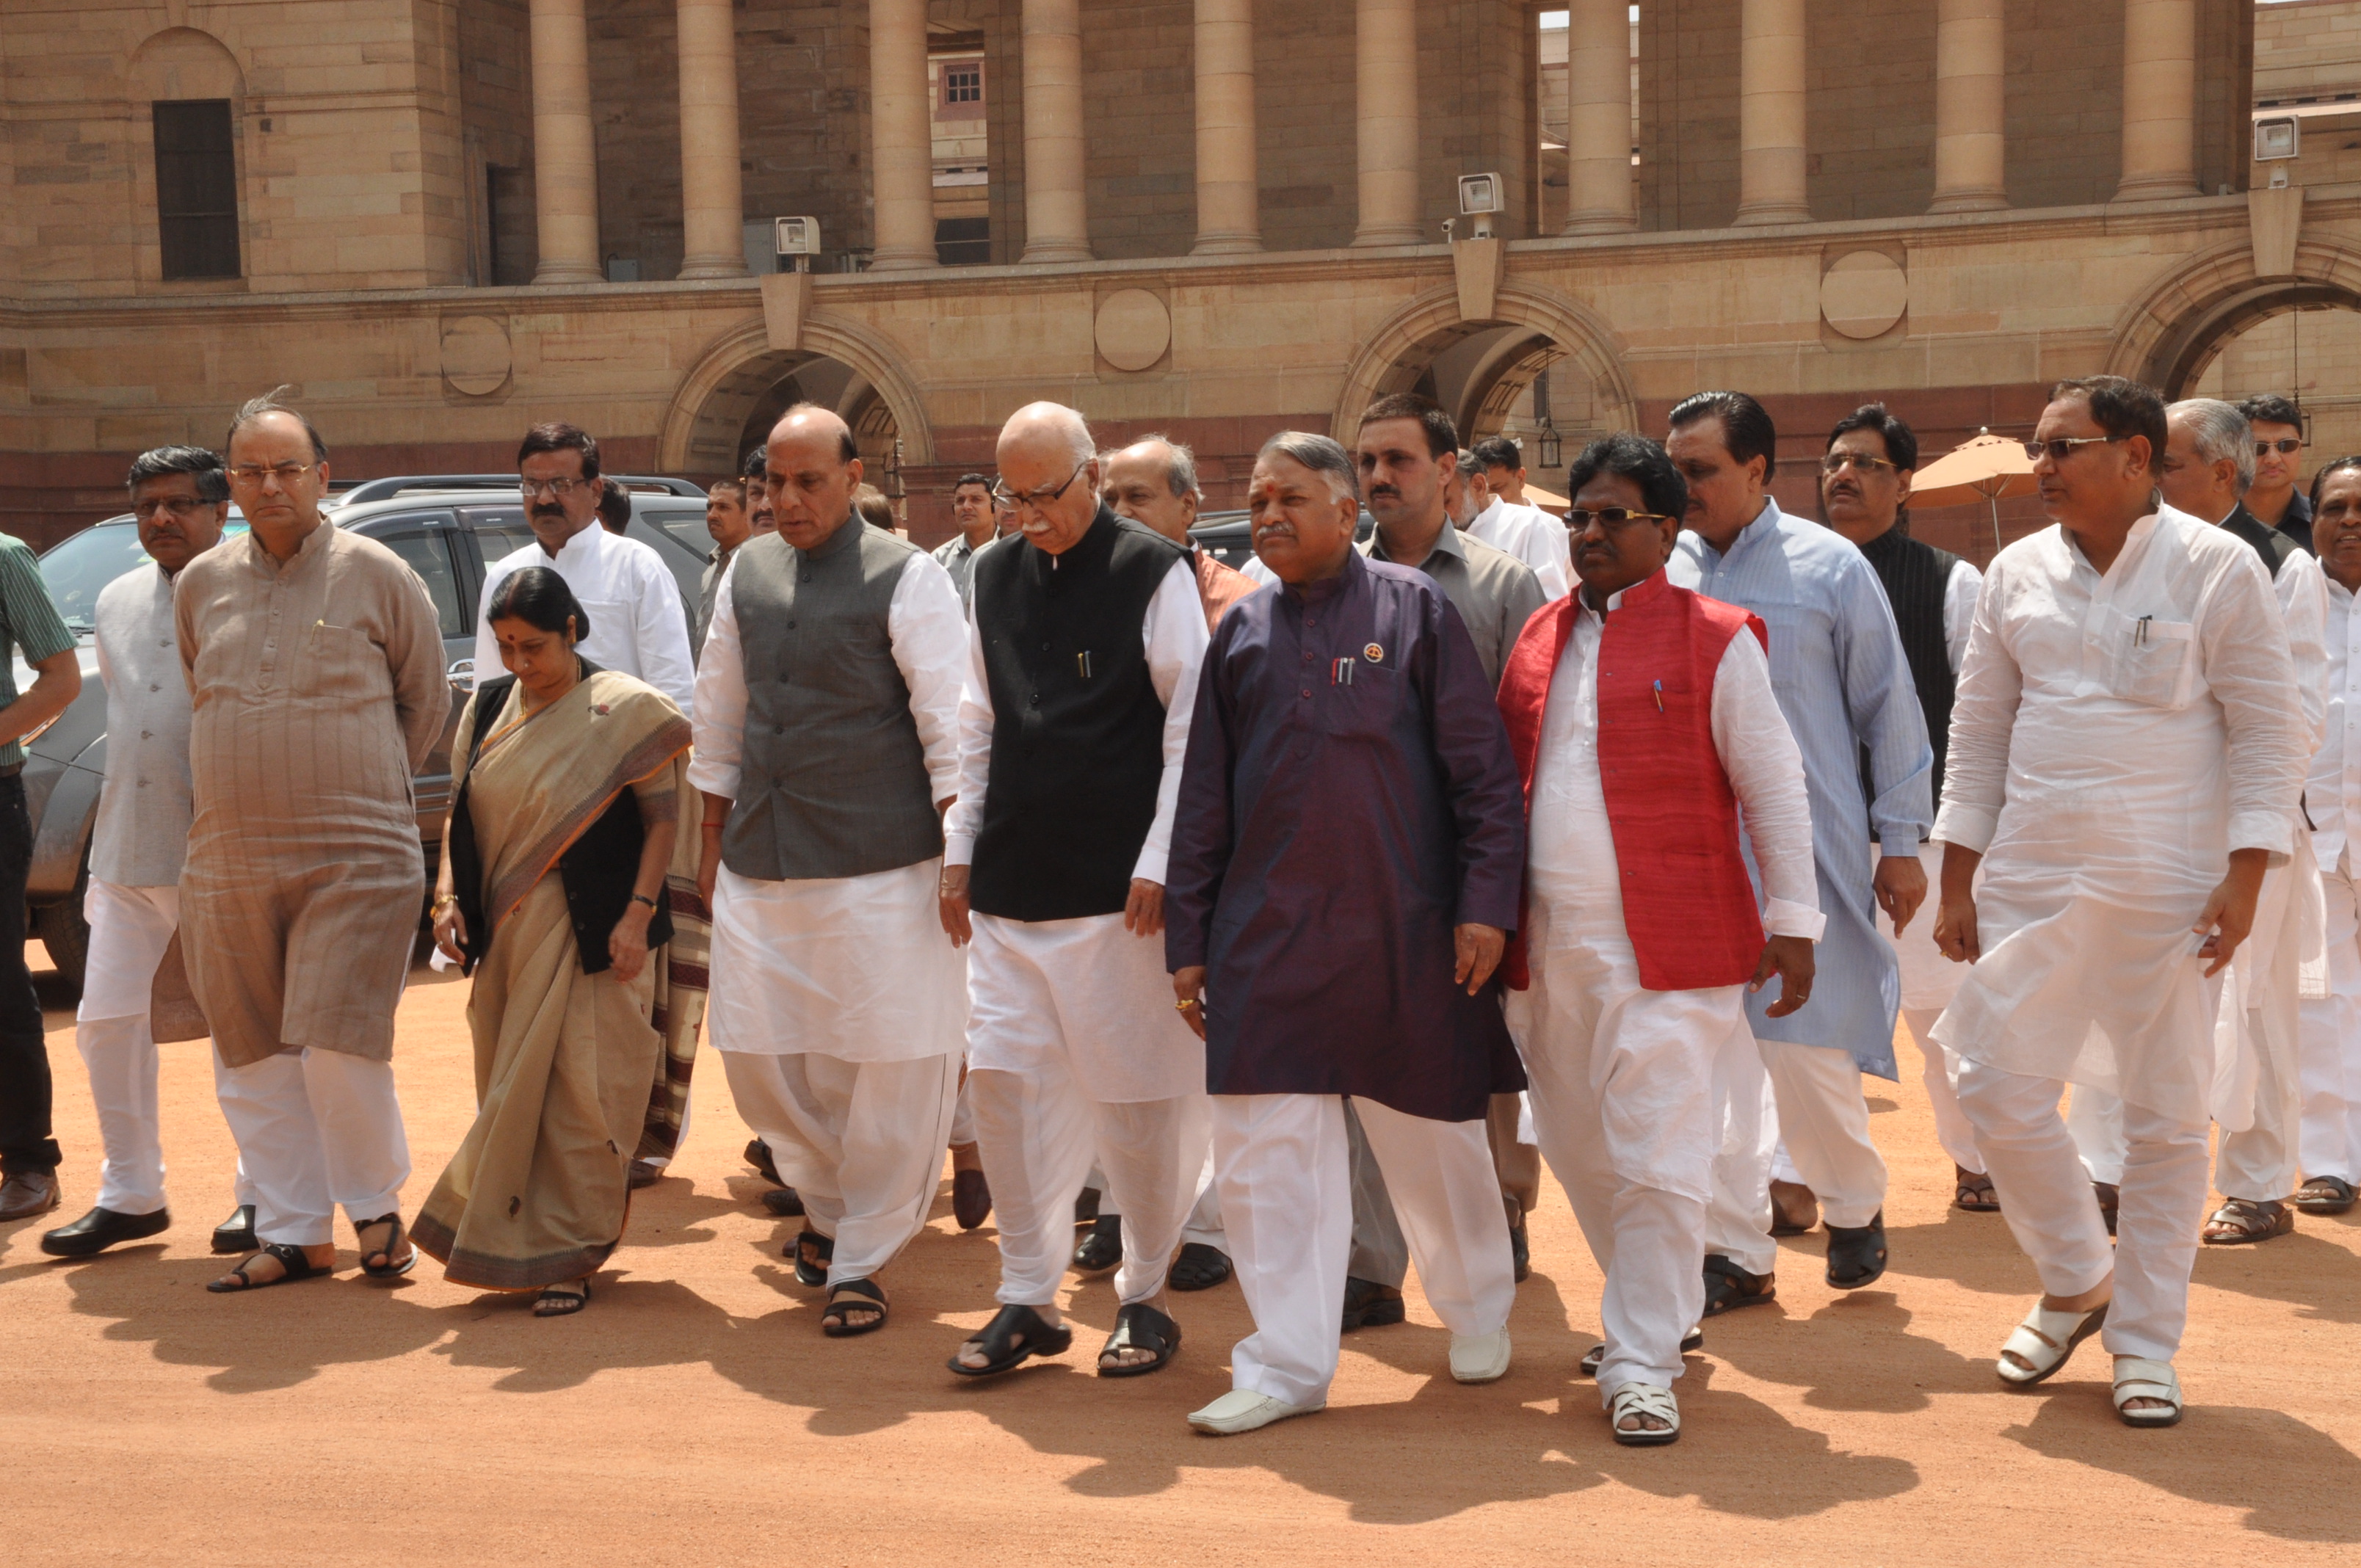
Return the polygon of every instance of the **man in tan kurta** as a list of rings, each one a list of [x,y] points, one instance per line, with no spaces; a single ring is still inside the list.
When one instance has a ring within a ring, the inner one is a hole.
[[[421,580],[382,544],[339,532],[317,510],[328,478],[325,449],[305,419],[264,399],[241,409],[226,452],[234,496],[253,529],[190,562],[174,591],[177,637],[192,698],[193,828],[181,883],[181,937],[189,975],[215,1039],[217,1091],[257,1196],[256,1236],[264,1249],[214,1288],[254,1288],[331,1270],[334,1208],[342,1203],[358,1233],[367,1273],[404,1273],[415,1258],[396,1214],[410,1160],[390,1061],[395,1014],[424,895],[411,779],[441,734],[451,701],[437,618]]]

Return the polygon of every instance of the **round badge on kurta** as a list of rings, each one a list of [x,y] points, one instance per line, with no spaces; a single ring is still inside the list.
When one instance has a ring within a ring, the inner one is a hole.
[[[1381,663],[1384,657],[1384,648],[1375,641],[1366,645],[1363,651],[1364,658],[1373,663]]]

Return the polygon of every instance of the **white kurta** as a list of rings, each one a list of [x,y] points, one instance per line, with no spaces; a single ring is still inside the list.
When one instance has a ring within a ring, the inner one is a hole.
[[[1497,496],[1462,531],[1525,562],[1539,577],[1546,599],[1553,601],[1568,594],[1574,580],[1570,537],[1563,521],[1530,506],[1511,505]]]
[[[1979,909],[1982,952],[1934,1035],[1963,1058],[2016,1075],[2090,1085],[2191,1125],[2204,1122],[2213,1067],[2212,1020],[2191,928],[2234,849],[2260,848],[2283,863],[2307,752],[2292,659],[2268,578],[2249,545],[2167,507],[2137,522],[2103,577],[2057,526],[2010,545],[1993,562],[1981,598],[1953,716],[1944,801],[1934,837],[1984,854]]]
[[[2324,633],[2324,737],[2312,764],[2304,798],[2326,901],[2324,995],[2301,1001],[2300,1039],[2302,1087],[2300,1168],[2306,1177],[2330,1176],[2351,1181],[2361,1176],[2361,901],[2356,901],[2351,866],[2361,845],[2361,663],[2351,657],[2361,638],[2361,598],[2331,579],[2325,588],[2329,607]]]
[[[696,661],[689,645],[689,623],[676,581],[652,547],[609,532],[595,520],[566,541],[554,559],[535,542],[489,565],[479,600],[474,673],[478,685],[501,672],[497,639],[485,617],[499,585],[513,572],[533,565],[551,567],[565,580],[590,622],[590,631],[577,646],[581,656],[606,669],[638,677],[669,696],[685,714],[694,718]]]
[[[773,881],[743,877],[723,866],[716,881],[708,1017],[712,1043],[724,1051],[772,1055],[813,1054],[848,1062],[903,1061],[961,1052],[966,1021],[965,961],[940,927],[938,894],[939,861],[930,860],[856,877]],[[940,803],[958,787],[957,730],[964,634],[959,598],[943,568],[922,552],[909,556],[888,605],[888,633],[924,754],[932,798]],[[740,784],[748,692],[730,576],[723,576],[697,678],[690,784],[708,794],[733,799]]]

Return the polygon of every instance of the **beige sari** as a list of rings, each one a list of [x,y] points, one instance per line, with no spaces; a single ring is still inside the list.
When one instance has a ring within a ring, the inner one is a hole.
[[[557,860],[626,788],[634,791],[645,819],[663,819],[685,798],[689,726],[667,697],[631,677],[600,671],[536,713],[522,712],[521,685],[512,691],[472,762],[455,756],[455,788],[464,779],[486,883],[483,906],[492,924],[492,943],[475,973],[469,1009],[480,1113],[412,1226],[418,1247],[444,1263],[452,1281],[488,1289],[527,1290],[585,1276],[602,1265],[620,1242],[628,1212],[627,1166],[640,1140],[665,1036],[653,1023],[656,992],[669,955],[659,948],[635,980],[584,973]],[[693,825],[677,838],[668,882],[693,865],[698,844]],[[474,734],[473,699],[459,733]]]

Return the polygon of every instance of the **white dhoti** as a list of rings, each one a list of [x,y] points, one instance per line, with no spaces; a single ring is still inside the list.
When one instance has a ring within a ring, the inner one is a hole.
[[[82,995],[77,1013],[76,1043],[86,1068],[104,1153],[95,1206],[121,1214],[146,1215],[167,1208],[158,1102],[159,1055],[150,1025],[150,1000],[155,973],[178,925],[178,885],[129,888],[93,876],[86,891],[83,915],[91,929]]]
[[[2301,1002],[2300,1059],[2301,1090],[2300,1165],[2305,1178],[2332,1177],[2350,1183],[2361,1177],[2361,919],[2348,852],[2321,873],[2325,904],[2325,996]]]
[[[1036,1307],[1052,1305],[1073,1248],[1072,1208],[1094,1157],[1104,1166],[1105,1195],[1121,1216],[1125,1261],[1114,1283],[1123,1304],[1159,1295],[1203,1166],[1207,1133],[1203,1047],[1174,1010],[1161,938],[1126,931],[1120,914],[1030,923],[976,914],[969,958],[968,1089],[983,1164],[993,1194],[1002,1253],[1001,1303]]]
[[[1606,1350],[1597,1377],[1603,1404],[1629,1382],[1668,1387],[1684,1373],[1679,1343],[1704,1310],[1703,1266],[1716,1141],[1712,1081],[1717,1058],[1726,1045],[1755,1056],[1741,986],[1672,992],[1643,991],[1628,938],[1595,933],[1532,954],[1531,989],[1509,994],[1508,1018],[1526,1065],[1541,1151],[1563,1186],[1605,1279],[1600,1310]],[[1537,929],[1554,932],[1555,923],[1535,920]]]
[[[850,878],[770,881],[742,877],[724,867],[716,879],[708,1018],[740,1115],[768,1146],[782,1179],[804,1198],[807,1226],[833,1241],[829,1284],[874,1276],[921,1230],[936,1190],[957,1095],[965,1012],[964,959],[939,927],[938,859],[904,867]]]
[[[242,1168],[256,1207],[255,1234],[261,1243],[314,1246],[332,1242],[334,1212],[340,1205],[357,1227],[397,1212],[400,1192],[412,1169],[391,1064],[313,1047],[282,1052],[242,1068],[227,1069],[214,1052],[216,1092],[240,1152]]]
[[[1342,1302],[1352,1223],[1351,1179],[1343,1096],[1279,1094],[1213,1098],[1216,1179],[1234,1266],[1256,1327],[1232,1352],[1233,1386],[1299,1406],[1323,1405],[1339,1359]],[[1401,1113],[1369,1099],[1350,1101],[1393,1196],[1395,1211],[1430,1305],[1454,1335],[1488,1334],[1505,1327],[1515,1292],[1505,1212],[1482,1119],[1450,1124]]]

